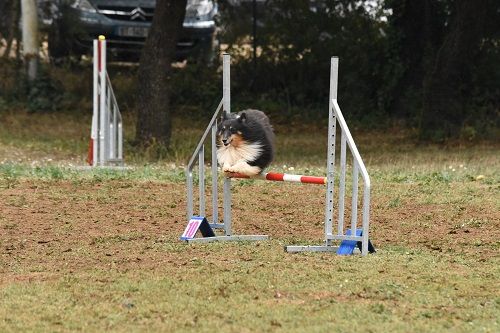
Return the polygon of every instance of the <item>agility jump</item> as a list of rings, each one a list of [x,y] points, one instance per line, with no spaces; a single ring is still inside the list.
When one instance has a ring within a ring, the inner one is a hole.
[[[338,57],[331,57],[327,162],[327,177],[318,177],[275,173],[269,172],[250,177],[238,173],[225,174],[223,182],[223,221],[219,224],[218,205],[218,175],[216,147],[217,129],[217,120],[221,111],[230,113],[230,58],[229,54],[223,54],[223,97],[188,163],[186,168],[187,182],[187,216],[188,224],[180,239],[190,242],[197,242],[255,240],[264,240],[269,238],[265,235],[233,235],[231,219],[231,178],[249,178],[273,181],[285,181],[326,185],[324,227],[324,244],[316,246],[286,246],[286,252],[331,252],[335,251],[340,254],[352,254],[355,247],[361,245],[361,254],[365,255],[375,250],[369,241],[370,186],[370,178],[337,102],[338,70]],[[211,132],[211,148],[212,208],[211,217],[212,223],[208,222],[206,215],[205,188],[205,142],[208,136]],[[337,122],[340,128],[340,166],[337,214],[337,227],[334,233],[334,206],[335,154]],[[344,225],[345,213],[347,158],[348,149],[352,156],[352,172],[351,219],[350,227]],[[197,215],[193,215],[194,211],[194,173],[196,161],[198,165],[198,180],[199,190]],[[362,218],[361,229],[357,229],[358,213],[359,175],[363,183],[361,212]],[[223,229],[224,236],[216,236],[213,229]],[[198,229],[204,237],[200,238],[195,238]],[[332,245],[332,241],[340,241],[340,247]]]
[[[122,119],[113,89],[107,72],[106,59],[106,42],[105,37],[101,35],[98,39],[93,41],[93,111],[91,131],[91,137],[87,160],[88,164],[94,167],[99,166],[123,166],[123,132]]]

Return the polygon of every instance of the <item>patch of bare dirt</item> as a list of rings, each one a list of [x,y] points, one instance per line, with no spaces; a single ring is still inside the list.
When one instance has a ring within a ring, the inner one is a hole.
[[[19,183],[13,188],[0,190],[0,283],[9,277],[12,272],[27,279],[50,279],[52,274],[35,272],[51,270],[55,274],[74,270],[119,268],[124,271],[137,268],[154,269],[163,265],[185,265],[188,261],[177,251],[164,251],[161,247],[180,244],[178,238],[184,229],[186,221],[184,184],[119,181],[96,183],[24,181]],[[427,205],[412,203],[389,209],[384,206],[381,198],[373,197],[370,238],[377,248],[399,245],[447,253],[466,252],[485,260],[497,253],[500,226],[499,215],[493,207],[479,207],[468,204],[458,215],[445,205]],[[293,239],[322,242],[323,237],[324,187],[289,184],[266,185],[252,184],[243,185],[235,183],[233,194],[233,226],[235,234],[267,234],[286,243]],[[216,255],[197,253],[202,249],[188,248],[191,255],[203,255],[204,260],[221,260]],[[475,221],[489,221],[485,223],[459,224],[466,220]],[[346,224],[351,218],[346,215]]]

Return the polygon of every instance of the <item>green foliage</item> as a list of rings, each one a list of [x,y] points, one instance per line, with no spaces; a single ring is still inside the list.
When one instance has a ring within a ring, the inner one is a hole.
[[[28,84],[29,90],[27,104],[29,112],[37,112],[56,111],[61,103],[63,92],[63,88],[60,82],[54,79],[45,72],[41,72],[33,83]]]
[[[0,96],[0,112],[7,110],[8,106],[8,104],[4,98]]]
[[[424,6],[418,1],[398,1],[386,0],[384,6],[392,11],[387,24],[388,60],[385,72],[386,78],[381,85],[387,111],[391,116],[404,119],[408,125],[418,127],[419,139],[441,142],[458,137],[469,140],[498,136],[497,106],[500,96],[497,86],[500,80],[499,61],[499,5],[494,1],[486,1],[480,6],[475,6],[471,1],[452,0],[430,1]]]
[[[301,1],[270,0],[258,7],[257,50],[258,57],[255,65],[252,56],[252,11],[251,2],[233,5],[228,0],[221,3],[222,44],[227,44],[234,59],[232,71],[238,79],[233,85],[233,100],[236,106],[261,108],[285,119],[298,113],[302,120],[324,114],[328,91],[329,56],[336,55],[340,56],[339,99],[349,121],[356,120],[366,126],[387,126],[393,121],[419,129],[420,137],[442,142],[450,137],[460,137],[470,140],[498,136],[497,108],[500,97],[497,87],[500,81],[498,31],[498,3],[489,0],[478,13],[490,12],[484,16],[484,23],[474,25],[475,33],[458,30],[468,23],[462,23],[463,1],[449,0],[430,2],[424,7],[419,1],[386,1],[371,5],[364,2],[345,0]],[[456,73],[457,68],[462,75],[446,84],[455,87],[450,91],[458,98],[446,97],[428,81],[442,66],[452,66],[453,71],[444,72]],[[477,47],[469,46],[467,55],[460,51],[440,67],[438,55],[458,33],[460,45],[466,45],[460,38],[475,35],[474,41],[481,41]],[[431,95],[440,95],[444,103],[423,103]],[[443,111],[455,108],[454,112]],[[450,105],[455,99],[456,105]]]
[[[328,96],[330,55],[340,56],[339,89],[339,102],[351,128],[360,125],[365,128],[386,127],[394,125],[410,127],[422,139],[445,143],[451,136],[467,141],[500,137],[498,110],[500,98],[500,61],[498,4],[491,0],[485,1],[484,7],[488,9],[483,24],[477,32],[479,44],[470,47],[473,58],[458,68],[465,68],[459,80],[450,80],[458,97],[455,104],[459,106],[457,112],[444,116],[439,107],[425,104],[425,87],[431,87],[429,78],[437,68],[436,58],[447,36],[453,35],[452,29],[459,0],[430,1],[426,7],[417,1],[403,1],[363,2],[351,0],[322,0],[316,1],[288,0],[259,1],[257,29],[257,57],[255,65],[252,56],[252,2],[219,1],[221,12],[219,42],[232,56],[232,107],[234,111],[250,107],[261,109],[271,114],[272,122],[291,126],[310,121],[324,123]],[[91,111],[91,65],[89,61],[65,63],[57,67],[42,63],[40,76],[30,88],[24,77],[21,63],[2,58],[0,62],[0,110],[16,107],[34,112],[60,111],[87,112]],[[189,63],[184,68],[173,68],[171,78],[171,104],[174,115],[205,121],[212,113],[222,97],[220,59],[216,57],[212,62]],[[137,67],[110,65],[108,69],[121,110],[125,114],[136,109],[137,88],[136,83]],[[173,142],[179,145],[169,151],[150,148],[144,155],[152,158],[184,154],[182,142]],[[62,40],[62,51],[69,50],[65,45],[68,40]],[[58,27],[73,26],[71,20]],[[443,98],[445,108],[452,99]],[[77,26],[71,34],[78,35]]]
[[[13,188],[22,180],[30,179],[48,181],[53,181],[70,180],[76,183],[87,181],[98,183],[113,181],[137,180],[142,181],[166,181],[184,183],[185,179],[184,168],[175,166],[168,168],[157,166],[138,166],[131,168],[122,170],[118,169],[110,169],[102,168],[88,169],[65,167],[53,165],[48,165],[32,167],[26,164],[0,164],[0,188]]]
[[[25,93],[24,89],[22,75],[21,77],[20,63],[9,59],[0,58],[0,98],[2,98],[4,105],[13,103],[25,97]]]
[[[357,1],[320,1],[312,8],[308,2],[275,0],[266,2],[265,6],[259,10],[258,45],[258,55],[257,64],[255,68],[249,50],[241,45],[250,46],[251,11],[243,5],[239,7],[225,6],[222,19],[225,30],[222,40],[230,45],[229,53],[237,55],[232,70],[238,78],[234,83],[233,93],[235,102],[250,102],[252,107],[271,106],[264,101],[278,101],[270,111],[284,117],[298,113],[301,117],[312,118],[324,113],[328,97],[330,56],[335,55],[340,57],[339,97],[343,108],[349,111],[349,118],[362,117],[367,114],[376,115],[380,113],[377,103],[377,92],[382,73],[379,62],[373,61],[383,56],[385,42],[379,31],[384,25],[371,14]]]
[[[56,68],[44,63],[40,63],[38,69],[38,76],[33,82],[29,82],[23,70],[21,65],[14,61],[0,59],[0,74],[3,78],[0,81],[0,110],[4,109],[7,110],[16,107],[26,108],[30,112],[34,113],[41,112],[50,112],[68,110],[76,110],[80,111],[82,108],[81,102],[86,100],[91,101],[91,90],[85,95],[86,81],[81,79],[81,75],[86,72],[81,67],[71,68]]]
[[[179,106],[180,110],[183,114],[187,113],[192,118],[206,118],[211,116],[215,110],[222,96],[222,92],[221,73],[216,70],[216,64],[196,63],[198,64],[190,64],[184,68],[178,68],[173,70],[171,78],[171,101],[172,105]]]

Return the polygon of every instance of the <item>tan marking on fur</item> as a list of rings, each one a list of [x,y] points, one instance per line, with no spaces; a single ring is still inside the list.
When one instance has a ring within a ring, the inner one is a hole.
[[[231,143],[230,143],[233,147],[237,148],[241,146],[242,145],[244,141],[242,136],[237,134],[232,134],[231,137]]]

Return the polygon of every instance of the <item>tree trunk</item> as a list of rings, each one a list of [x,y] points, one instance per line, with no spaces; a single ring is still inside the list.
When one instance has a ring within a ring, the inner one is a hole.
[[[445,17],[443,11],[443,3],[430,0],[397,0],[388,2],[393,12],[390,18],[389,24],[392,29],[392,39],[391,48],[395,48],[397,62],[401,67],[399,77],[395,83],[391,92],[392,102],[389,107],[390,113],[394,116],[402,119],[412,117],[421,107],[422,82],[429,59],[434,59],[435,50],[442,42],[443,30]]]
[[[471,72],[474,68],[473,64],[474,58],[479,51],[479,46],[484,34],[484,25],[488,11],[493,7],[492,2],[488,1],[480,5],[474,0],[456,0],[454,6],[450,27],[439,50],[436,55],[432,68],[427,71],[424,83],[423,108],[420,129],[420,139],[427,139],[438,140],[459,135],[459,131],[466,116],[466,106],[471,93]]]
[[[146,147],[156,143],[168,147],[171,134],[171,120],[169,100],[169,77],[171,70],[171,62],[175,53],[177,38],[181,30],[185,14],[187,0],[157,0],[152,25],[141,56],[138,79],[138,110],[136,130],[136,139],[139,144]]]
[[[38,18],[36,2],[35,0],[21,0],[22,22],[23,53],[23,55],[27,69],[28,78],[31,82],[36,78],[37,74],[39,45],[38,34]]]

